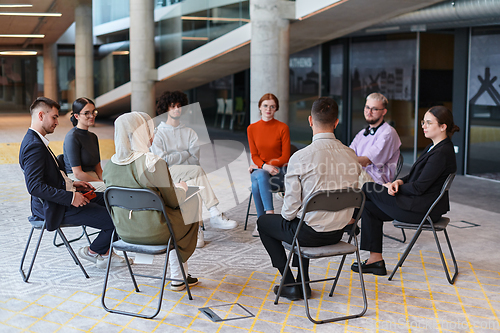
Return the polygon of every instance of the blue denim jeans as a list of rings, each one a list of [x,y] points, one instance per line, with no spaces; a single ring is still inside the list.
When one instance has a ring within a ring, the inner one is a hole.
[[[255,169],[251,174],[252,189],[252,193],[257,212],[258,217],[265,214],[266,211],[270,210],[274,210],[272,194],[273,191],[278,191],[284,189],[284,176],[286,172],[286,167],[282,167],[277,175],[272,176],[266,171],[262,169]]]

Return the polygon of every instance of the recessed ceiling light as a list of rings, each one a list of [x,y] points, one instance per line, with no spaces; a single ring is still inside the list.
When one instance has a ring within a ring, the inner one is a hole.
[[[2,55],[20,56],[37,55],[37,51],[16,50],[15,50],[11,50],[13,51],[0,51],[0,55]]]
[[[190,37],[184,36],[183,38],[182,36],[182,40],[186,40],[201,41],[207,41],[208,39],[208,37]]]
[[[34,6],[31,4],[0,4],[0,8],[30,8]]]
[[[43,34],[0,34],[0,38],[43,38],[46,36]]]
[[[27,16],[46,17],[58,17],[62,16],[62,13],[46,13],[26,12],[0,12],[0,15],[3,16]]]
[[[115,55],[129,55],[130,52],[125,50],[123,51],[113,51],[112,54]]]

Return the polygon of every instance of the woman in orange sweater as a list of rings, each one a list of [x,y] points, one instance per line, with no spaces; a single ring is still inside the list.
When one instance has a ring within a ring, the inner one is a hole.
[[[248,170],[251,174],[252,188],[252,192],[257,212],[258,217],[264,214],[274,214],[274,209],[272,197],[272,190],[276,191],[283,188],[284,184],[284,175],[286,172],[286,165],[290,157],[290,136],[288,126],[284,123],[274,119],[274,115],[279,109],[279,101],[275,95],[268,93],[261,98],[258,104],[261,115],[261,120],[248,126],[247,131],[249,145],[253,163]],[[251,236],[258,237],[257,225]]]

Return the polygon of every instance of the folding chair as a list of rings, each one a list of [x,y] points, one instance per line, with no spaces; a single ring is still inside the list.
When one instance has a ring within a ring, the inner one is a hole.
[[[29,220],[32,226],[27,242],[21,261],[19,270],[23,278],[24,283],[25,281],[27,283],[33,268],[34,262],[40,246],[44,231],[46,230],[46,222],[43,220]],[[61,229],[68,227],[79,227],[81,226],[69,225],[60,225],[56,230],[56,234],[58,233],[60,236],[69,253],[73,259],[76,265],[80,267],[85,277],[89,279],[89,277],[77,256],[71,246]],[[26,257],[33,233],[35,229],[40,230],[40,233],[37,244],[35,248],[29,268],[27,273],[25,275],[23,268],[24,261]]]
[[[401,171],[404,161],[403,154],[402,156],[401,151],[396,166],[395,174],[392,180],[394,182],[398,177]],[[403,238],[402,240],[392,236],[383,233],[383,236],[399,242],[401,243],[405,243],[406,241],[406,235],[403,227],[401,230]]]
[[[282,241],[283,246],[289,251],[286,267],[283,275],[287,274],[293,254],[297,254],[299,261],[299,268],[301,275],[301,282],[290,284],[284,284],[282,278],[274,304],[278,304],[278,302],[283,286],[288,286],[301,284],[304,297],[306,315],[312,323],[319,324],[355,318],[365,315],[368,306],[363,276],[362,274],[358,243],[354,230],[363,210],[365,201],[365,196],[362,191],[349,188],[337,190],[321,190],[312,194],[305,204],[302,216],[291,244]],[[346,255],[356,253],[356,259],[360,268],[359,273],[359,277],[364,304],[362,311],[356,314],[344,316],[333,317],[328,319],[316,320],[311,317],[309,310],[306,288],[306,283],[320,282],[334,280],[329,296],[331,297],[337,284],[346,256]],[[307,212],[316,211],[325,211],[336,212],[349,208],[355,208],[359,209],[348,242],[341,241],[337,244],[317,247],[300,247],[298,238],[301,228],[304,223],[304,218]],[[342,256],[337,273],[336,277],[309,281],[305,281],[302,258],[314,259],[333,256]],[[350,243],[354,237],[354,245]]]
[[[416,230],[415,234],[388,279],[391,280],[399,267],[401,267],[422,231],[432,231],[435,239],[438,250],[447,279],[450,284],[453,284],[458,274],[458,267],[446,229],[450,219],[446,217],[441,217],[439,221],[435,222],[429,216],[436,205],[450,188],[456,173],[452,173],[448,177],[443,185],[440,193],[425,215],[420,224],[415,224],[394,220],[393,225],[398,228],[402,228]],[[453,262],[455,271],[453,276],[451,279],[448,271],[448,267],[444,258],[443,252],[441,248],[437,234],[438,231],[443,231],[446,239]]]
[[[106,271],[101,301],[104,309],[109,312],[143,318],[152,319],[160,312],[163,294],[165,286],[165,281],[173,281],[185,283],[189,299],[192,300],[189,286],[183,266],[180,264],[183,280],[166,278],[170,250],[174,250],[179,259],[179,263],[182,262],[175,237],[174,232],[165,210],[165,205],[161,197],[153,191],[148,189],[140,189],[116,187],[108,187],[104,193],[106,208],[112,217],[112,207],[119,207],[131,211],[137,211],[152,210],[161,212],[165,218],[167,226],[170,232],[170,237],[167,245],[143,245],[126,242],[122,240],[111,242],[110,253],[112,253],[113,249],[123,252],[132,281],[136,292],[140,292],[134,276],[138,276],[162,280],[160,293],[156,312],[151,315],[145,315],[140,313],[128,312],[109,308],[105,303],[105,297],[110,267],[111,255],[109,256]],[[128,260],[127,251],[145,254],[157,255],[166,253],[162,276],[153,276],[134,273]],[[112,239],[114,239],[115,231],[113,233]]]

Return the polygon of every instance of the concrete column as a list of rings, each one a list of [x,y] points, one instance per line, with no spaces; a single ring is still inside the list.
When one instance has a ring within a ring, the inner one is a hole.
[[[250,90],[251,108],[251,123],[261,120],[258,107],[258,102],[264,93],[272,93],[278,97],[280,104],[280,109],[275,115],[276,119],[288,123],[289,81],[289,21],[280,17],[280,4],[284,0],[250,0],[250,15],[252,27],[251,40]]]
[[[59,100],[58,94],[57,69],[57,45],[54,43],[50,44],[43,44],[43,59],[44,81],[44,96],[51,99],[55,101]]]
[[[86,97],[94,100],[94,86],[93,63],[94,59],[93,44],[92,0],[78,0],[78,3],[75,9],[75,69],[76,97]],[[71,103],[74,101],[69,101],[67,102]]]
[[[142,111],[148,113],[151,117],[155,116],[155,103],[154,76],[155,63],[154,42],[154,4],[152,0],[130,0],[130,60],[131,82],[132,91],[131,96],[131,111]]]

